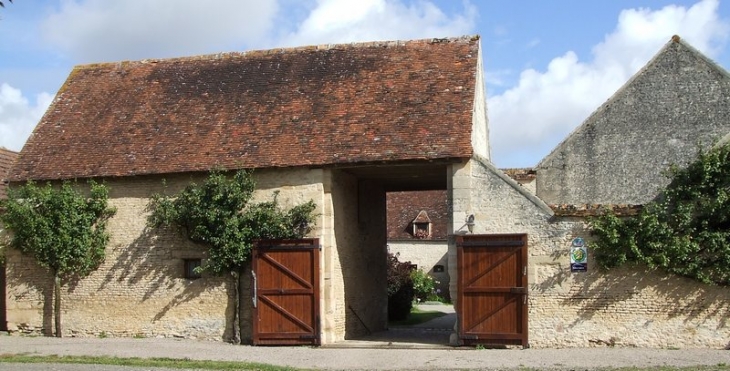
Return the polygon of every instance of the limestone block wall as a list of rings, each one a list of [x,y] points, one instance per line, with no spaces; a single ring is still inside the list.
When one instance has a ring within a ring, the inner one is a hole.
[[[322,329],[323,343],[330,343],[355,338],[368,333],[385,329],[387,322],[387,307],[385,201],[385,193],[382,188],[365,181],[360,181],[351,175],[337,170],[328,170],[325,183],[325,212],[334,216],[323,219],[329,224],[322,229],[323,237],[327,242],[323,244]]]
[[[483,159],[474,159],[467,163],[452,167],[454,178],[450,187],[453,201],[454,231],[461,224],[465,213],[473,213],[476,218],[474,233],[528,233],[529,339],[531,346],[543,348],[609,346],[674,347],[684,348],[697,347],[724,348],[730,340],[730,293],[728,289],[705,285],[686,279],[638,268],[624,269],[601,272],[596,269],[590,249],[590,239],[584,219],[553,216],[549,208]],[[588,240],[589,254],[589,271],[585,273],[571,272],[569,262],[570,243],[576,236]],[[456,249],[451,240],[449,246],[450,272],[456,277]],[[456,293],[456,279],[452,279],[451,292]]]
[[[343,276],[340,252],[354,249],[357,244],[357,236],[353,233],[346,233],[357,221],[357,180],[352,176],[339,171],[327,171],[325,177],[325,199],[324,208],[326,215],[324,220],[327,224],[323,225],[322,232],[322,280],[321,310],[322,342],[326,344],[344,340],[346,333],[346,325],[347,307],[345,301],[345,284]]]
[[[449,285],[448,262],[448,245],[446,240],[420,240],[413,239],[409,240],[388,240],[388,248],[391,253],[399,253],[399,261],[409,261],[414,264],[434,278],[437,282],[436,287],[439,291],[439,295],[445,298],[450,298]],[[444,267],[443,271],[437,273],[434,269],[435,265],[440,265]]]
[[[386,199],[384,189],[376,183],[360,180],[358,184],[358,194],[357,223],[350,227],[356,226],[356,230],[349,229],[345,232],[357,234],[357,244],[346,250],[340,249],[340,257],[345,286],[346,322],[346,338],[350,339],[375,332],[385,330],[387,325],[387,251],[386,210]]]
[[[184,258],[205,258],[205,249],[190,242],[172,230],[149,230],[145,228],[147,213],[145,209],[151,194],[164,192],[175,193],[192,181],[201,181],[205,175],[195,174],[166,176],[167,187],[163,188],[162,177],[138,177],[106,180],[106,184],[110,187],[110,204],[117,208],[117,214],[109,221],[110,240],[103,265],[89,276],[78,281],[66,283],[63,289],[62,319],[65,336],[96,336],[103,334],[110,336],[183,337],[217,340],[228,339],[232,333],[232,302],[235,294],[232,289],[232,278],[204,276],[198,280],[184,279]],[[50,298],[51,280],[49,273],[36,266],[32,260],[11,249],[7,253],[8,303],[8,321],[10,329],[31,328],[36,330],[52,328],[50,305],[44,306]],[[260,171],[254,174],[260,189],[254,194],[257,200],[270,199],[272,190],[280,190],[279,201],[287,207],[311,199],[322,205],[321,170],[274,171]],[[242,311],[242,338],[251,337],[250,307],[243,306]],[[244,275],[241,280],[243,291],[250,287],[250,277]]]
[[[730,341],[730,290],[724,287],[705,285],[693,280],[639,267],[624,267],[605,273],[596,268],[588,239],[589,256],[587,273],[570,272],[569,257],[571,235],[567,237],[556,247],[554,254],[531,257],[530,296],[530,343],[538,347],[596,347],[609,346],[663,348],[724,348]],[[561,218],[553,224],[579,228],[581,221]]]

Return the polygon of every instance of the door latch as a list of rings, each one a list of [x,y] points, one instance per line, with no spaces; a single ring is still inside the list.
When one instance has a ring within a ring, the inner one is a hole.
[[[252,299],[253,307],[256,308],[257,306],[257,278],[256,274],[253,270],[251,271],[253,290],[253,295]]]

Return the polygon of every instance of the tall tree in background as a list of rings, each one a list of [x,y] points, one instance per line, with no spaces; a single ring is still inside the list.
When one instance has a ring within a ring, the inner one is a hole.
[[[0,1],[0,7],[3,7],[4,9],[5,6],[3,1]],[[12,3],[12,0],[6,0],[10,3]]]
[[[55,187],[50,184],[39,186],[31,182],[17,188],[9,188],[7,200],[0,200],[0,207],[4,212],[0,214],[0,220],[11,235],[8,245],[35,259],[39,265],[48,269],[53,277],[53,292],[55,332],[56,337],[62,337],[61,314],[61,288],[64,280],[74,277],[85,277],[100,266],[105,258],[105,249],[110,237],[106,230],[107,221],[115,214],[115,210],[107,205],[108,190],[104,185],[89,181],[89,195],[79,193],[70,182],[65,182],[59,187]]]

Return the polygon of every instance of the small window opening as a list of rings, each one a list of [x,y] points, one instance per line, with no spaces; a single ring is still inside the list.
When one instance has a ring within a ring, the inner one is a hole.
[[[196,268],[200,267],[202,264],[202,259],[184,259],[184,275],[186,279],[197,279],[201,278],[201,274],[197,272]]]
[[[427,214],[425,210],[421,210],[418,215],[412,222],[412,233],[413,237],[420,239],[426,239],[431,237],[431,221]]]

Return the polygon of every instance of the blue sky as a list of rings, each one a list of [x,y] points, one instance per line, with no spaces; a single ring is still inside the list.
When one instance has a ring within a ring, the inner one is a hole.
[[[0,10],[0,113],[0,146],[19,151],[73,66],[88,63],[170,57],[288,46],[380,40],[410,39],[480,34],[487,85],[492,159],[498,167],[532,167],[635,73],[676,33],[725,68],[730,67],[730,4],[714,0],[688,1],[636,0],[587,1],[583,0],[519,1],[472,0],[234,0],[17,0]]]

